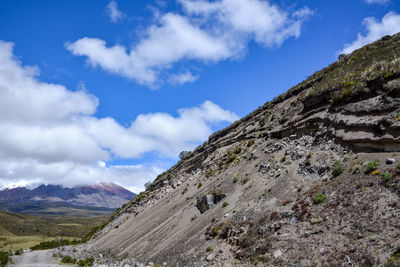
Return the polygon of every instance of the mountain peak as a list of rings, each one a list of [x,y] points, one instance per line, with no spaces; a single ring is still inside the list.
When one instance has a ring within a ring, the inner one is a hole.
[[[3,207],[15,205],[19,205],[33,201],[44,203],[61,203],[79,206],[111,208],[117,208],[134,197],[136,195],[128,190],[114,183],[100,183],[93,185],[86,185],[70,187],[65,187],[61,185],[43,184],[37,185],[34,187],[17,187],[4,189],[0,190],[0,203]]]

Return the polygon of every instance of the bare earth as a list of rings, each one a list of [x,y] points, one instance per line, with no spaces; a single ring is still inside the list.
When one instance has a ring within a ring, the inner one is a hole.
[[[40,250],[42,251],[27,252],[20,256],[13,256],[12,259],[13,264],[9,265],[11,266],[22,267],[55,267],[63,266],[54,261],[53,256],[52,258],[53,250]]]

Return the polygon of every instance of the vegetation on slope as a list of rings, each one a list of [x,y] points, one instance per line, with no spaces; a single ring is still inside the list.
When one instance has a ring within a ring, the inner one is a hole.
[[[42,242],[48,242],[56,238],[58,239],[63,238],[64,240],[71,239],[80,239],[85,237],[89,233],[93,226],[102,225],[108,218],[100,217],[87,218],[73,217],[39,217],[7,212],[0,212],[0,251],[6,251],[32,247]]]

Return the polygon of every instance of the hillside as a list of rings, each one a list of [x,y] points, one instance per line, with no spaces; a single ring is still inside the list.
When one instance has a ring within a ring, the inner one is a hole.
[[[59,238],[81,239],[89,233],[93,227],[98,226],[108,221],[108,217],[93,217],[87,218],[67,216],[39,217],[0,211],[0,251],[6,251],[32,247],[33,246],[45,241],[53,240]]]
[[[137,260],[142,262],[167,263],[171,266],[204,266],[242,263],[246,265],[271,266],[376,266],[391,262],[396,267],[400,260],[400,202],[400,33],[391,37],[387,36],[340,59],[230,126],[210,136],[209,140],[189,154],[169,170],[158,177],[148,190],[138,195],[120,211],[114,220],[76,253],[69,252],[78,258],[101,254],[105,256],[96,260],[110,264],[113,258],[127,262]],[[290,75],[289,69],[284,75]]]

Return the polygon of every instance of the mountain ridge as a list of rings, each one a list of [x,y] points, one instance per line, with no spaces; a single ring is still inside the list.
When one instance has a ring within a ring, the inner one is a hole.
[[[0,190],[0,204],[3,208],[8,207],[13,205],[28,204],[35,202],[42,204],[47,203],[52,203],[65,204],[77,206],[81,206],[103,208],[117,208],[135,196],[135,194],[124,188],[113,183],[100,183],[100,184],[69,187],[65,187],[61,185],[45,185],[43,184],[33,188],[18,187]]]

